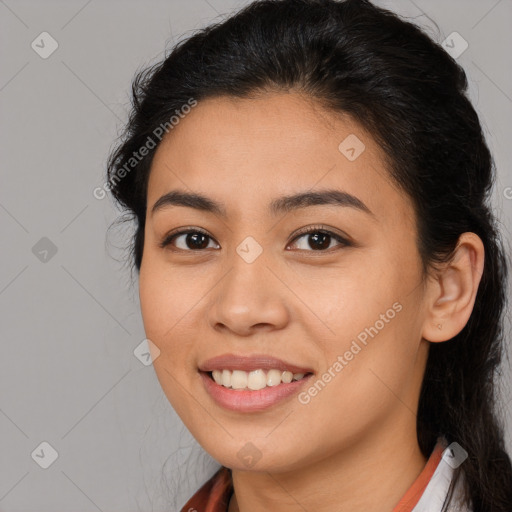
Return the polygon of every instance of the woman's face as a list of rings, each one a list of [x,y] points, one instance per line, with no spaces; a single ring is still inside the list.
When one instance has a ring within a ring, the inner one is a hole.
[[[356,442],[391,436],[415,436],[415,412],[429,345],[421,336],[427,313],[412,203],[392,183],[386,171],[383,152],[369,134],[350,118],[327,112],[297,93],[266,94],[254,99],[217,98],[201,101],[163,138],[153,161],[148,187],[144,250],[140,274],[140,299],[146,335],[160,351],[153,365],[166,396],[198,442],[222,464],[232,468],[286,471],[346,450]],[[168,199],[153,211],[157,200],[173,191],[204,196],[210,203]],[[159,246],[172,230],[191,232],[173,237],[165,247]],[[214,382],[208,371],[215,369],[226,386]],[[295,201],[282,198],[300,194],[318,194]],[[213,202],[219,205],[219,211],[211,211]]]

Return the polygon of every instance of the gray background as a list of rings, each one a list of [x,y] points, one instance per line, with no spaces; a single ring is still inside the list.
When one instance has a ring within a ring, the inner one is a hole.
[[[129,229],[113,231],[107,238],[107,228],[120,214],[108,199],[96,200],[92,191],[103,184],[106,157],[127,117],[130,82],[136,70],[163,57],[166,46],[247,3],[233,0],[69,1],[28,1],[0,0],[1,64],[0,68],[1,140],[0,222],[2,237],[2,258],[0,268],[0,296],[2,357],[0,361],[0,511],[175,511],[218,466],[195,443],[167,402],[151,366],[145,366],[133,353],[145,337],[140,316],[136,278],[132,284],[128,268],[122,264]],[[480,115],[500,173],[494,201],[509,245],[512,216],[512,68],[510,64],[512,0],[399,0],[377,2],[415,20],[440,42],[455,30],[470,44],[458,59],[469,74],[471,97]],[[504,368],[502,402],[506,410],[508,450],[512,452],[511,367]],[[45,30],[58,42],[58,49],[45,60],[30,45]],[[39,443],[48,442],[59,454],[47,470],[36,463],[51,454]]]

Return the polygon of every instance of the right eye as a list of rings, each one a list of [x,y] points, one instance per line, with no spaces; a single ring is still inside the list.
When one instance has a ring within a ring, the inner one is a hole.
[[[185,252],[200,251],[209,247],[208,239],[213,240],[206,232],[197,228],[192,229],[183,229],[169,233],[164,238],[158,245],[162,248],[172,245],[178,249],[170,249],[176,252],[183,251]],[[181,241],[177,242],[181,237],[183,237]],[[181,247],[177,246],[181,242]]]

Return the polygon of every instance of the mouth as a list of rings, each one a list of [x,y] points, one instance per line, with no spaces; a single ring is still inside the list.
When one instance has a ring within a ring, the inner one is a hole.
[[[314,374],[312,369],[300,366],[267,355],[241,356],[226,354],[206,361],[199,365],[198,370],[206,391],[217,405],[229,410],[239,412],[260,412],[279,403],[285,403],[287,399],[298,393],[306,384]]]

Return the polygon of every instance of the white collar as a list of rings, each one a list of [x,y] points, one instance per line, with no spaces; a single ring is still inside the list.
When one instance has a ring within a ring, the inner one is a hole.
[[[411,512],[442,512],[442,508],[448,493],[449,487],[452,480],[455,468],[462,463],[464,451],[460,452],[461,448],[458,444],[454,443],[448,446],[445,438],[441,437],[437,441],[442,444],[444,448],[441,459],[433,475],[420,499]],[[455,487],[451,503],[446,512],[472,512],[472,508],[462,504],[463,484],[461,475]]]

